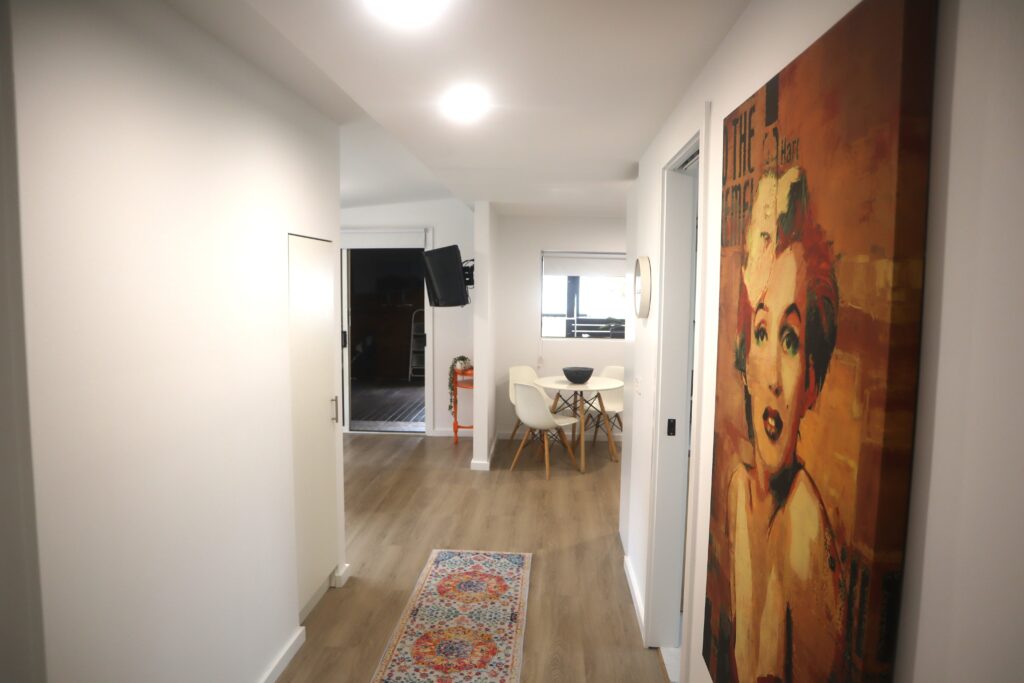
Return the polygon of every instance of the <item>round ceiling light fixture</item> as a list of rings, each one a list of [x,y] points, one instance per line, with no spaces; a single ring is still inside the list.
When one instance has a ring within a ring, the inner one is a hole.
[[[404,31],[415,31],[424,29],[434,24],[451,4],[452,0],[363,0],[363,4],[370,13],[379,20],[392,27]]]
[[[493,102],[490,94],[487,89],[477,83],[461,83],[452,86],[445,91],[438,102],[438,106],[441,113],[446,119],[461,125],[469,125],[479,122],[493,107]]]

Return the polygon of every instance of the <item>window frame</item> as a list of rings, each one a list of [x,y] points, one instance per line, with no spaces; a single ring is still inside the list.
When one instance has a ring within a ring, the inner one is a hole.
[[[623,295],[627,295],[625,288],[627,284],[626,269],[626,252],[582,252],[576,251],[542,250],[540,259],[541,297],[540,336],[541,340],[558,339],[587,340],[602,340],[621,341],[625,339],[625,324],[629,309],[627,301],[623,311],[624,317],[602,319],[621,324],[609,324],[607,334],[582,336],[578,332],[579,321],[592,319],[579,317],[580,285],[580,275],[566,275],[566,312],[557,314],[545,313],[543,301],[544,292],[545,262],[546,257],[590,259],[621,260],[623,264]],[[565,332],[563,336],[545,336],[544,331],[544,318],[565,318]]]

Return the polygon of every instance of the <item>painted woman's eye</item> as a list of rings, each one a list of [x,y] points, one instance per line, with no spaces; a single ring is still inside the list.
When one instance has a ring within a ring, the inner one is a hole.
[[[763,344],[767,339],[768,335],[765,326],[762,324],[755,329],[754,336],[756,343],[759,345]]]
[[[798,336],[792,327],[787,326],[782,329],[781,336],[781,344],[786,352],[794,356],[798,354],[800,347],[800,341]]]

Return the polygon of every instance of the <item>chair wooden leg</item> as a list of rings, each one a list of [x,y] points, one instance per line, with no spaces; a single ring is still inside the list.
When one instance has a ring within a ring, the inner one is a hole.
[[[609,443],[609,451],[610,459],[614,462],[618,462],[618,450],[615,442],[610,420],[605,421],[605,429]]]
[[[547,435],[547,433],[543,433],[542,436],[544,454],[546,475],[546,479],[550,481],[550,464],[549,445]]]
[[[580,468],[576,459],[572,448],[563,429],[558,427],[557,431],[559,438],[566,449],[571,461],[578,470]]]
[[[603,400],[598,393],[598,398],[601,411],[603,418],[605,429],[609,443],[609,452],[610,458],[613,462],[618,460],[618,453],[611,427],[611,421],[606,412]]]
[[[525,434],[516,452],[512,463],[510,469],[510,471],[514,470],[519,458],[521,453],[525,446],[527,441],[533,432],[533,429],[528,429]]]
[[[574,393],[574,403],[573,407],[574,417],[578,417],[579,411],[581,407],[579,403],[579,397],[582,395],[578,393]],[[577,425],[574,421],[572,428],[572,442],[576,442],[576,435]]]
[[[513,431],[510,436],[510,440],[514,440],[516,434],[518,430],[522,424],[518,417],[517,417],[515,425]]]
[[[592,446],[596,448],[596,443],[598,434],[601,426],[602,417],[599,413],[595,418],[594,427],[594,434],[592,440]]]

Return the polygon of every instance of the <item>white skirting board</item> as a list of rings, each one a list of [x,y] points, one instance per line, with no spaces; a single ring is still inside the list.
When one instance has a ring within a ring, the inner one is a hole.
[[[681,671],[681,648],[660,648],[660,653],[665,667],[671,683],[680,683]]]
[[[470,469],[476,471],[489,471],[491,468],[491,463],[493,460],[494,454],[499,440],[497,435],[490,445],[488,453],[488,462],[483,462],[473,459],[470,464]]]
[[[284,671],[287,666],[294,657],[305,641],[306,635],[305,627],[299,626],[279,654],[276,656],[267,672],[259,679],[260,683],[275,683]]]
[[[332,584],[332,575],[328,575],[309,600],[300,611],[299,618],[300,624],[305,622],[306,619],[326,593],[328,589]]]
[[[641,634],[644,634],[644,603],[640,591],[636,575],[629,557],[624,555],[624,565],[626,577],[633,603],[637,616]]]
[[[340,588],[344,586],[351,574],[351,563],[347,563],[343,567],[339,567],[331,577],[331,588]]]
[[[304,623],[307,618],[327,592],[328,588],[341,588],[348,579],[351,569],[351,565],[347,563],[342,567],[337,568],[327,577],[309,601],[300,612],[300,623]]]

